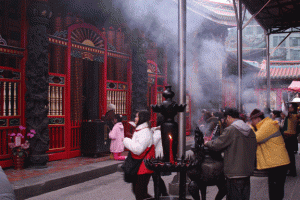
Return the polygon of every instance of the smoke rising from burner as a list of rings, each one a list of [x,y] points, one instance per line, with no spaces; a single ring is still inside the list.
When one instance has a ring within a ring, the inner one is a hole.
[[[172,80],[169,80],[169,84],[171,84],[175,93],[178,86],[178,4],[176,0],[115,0],[111,1],[97,0],[71,0],[66,1],[69,7],[83,13],[83,17],[89,18],[100,26],[108,26],[113,23],[118,24],[125,23],[131,30],[138,29],[144,32],[146,37],[155,42],[158,47],[166,47],[168,60],[171,61],[169,76]],[[201,109],[221,108],[222,96],[221,92],[222,80],[221,76],[222,70],[227,70],[225,66],[227,56],[225,50],[224,41],[220,40],[220,33],[227,28],[218,29],[219,25],[210,21],[188,9],[187,10],[187,31],[186,36],[187,41],[186,48],[187,52],[186,63],[186,85],[192,100],[192,118],[196,123],[200,117]],[[244,100],[253,104],[254,100],[251,100],[254,93],[252,89],[245,88],[243,95]],[[243,82],[247,78],[243,76]],[[223,39],[226,36],[221,35]]]
[[[203,22],[209,23],[208,20],[188,9],[187,10],[187,34],[186,32],[187,41],[186,48],[187,52],[186,59],[186,85],[192,100],[192,118],[196,122],[200,116],[200,110],[204,108],[216,108],[220,107],[221,101],[221,80],[222,66],[224,65],[226,58],[225,48],[221,41],[217,39],[208,31],[204,31],[202,26]],[[114,1],[113,5],[119,8],[123,13],[128,26],[132,29],[137,28],[144,31],[146,36],[157,43],[158,46],[167,46],[168,54],[168,60],[172,62],[171,71],[171,81],[175,92],[178,87],[178,4],[176,1],[168,0],[161,1],[157,0],[150,0],[146,1],[140,0],[130,1]],[[210,26],[215,26],[215,23],[211,23]],[[215,29],[211,27],[209,29]]]

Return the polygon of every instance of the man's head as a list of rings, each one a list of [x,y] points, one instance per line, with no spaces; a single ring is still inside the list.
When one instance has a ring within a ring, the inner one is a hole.
[[[296,113],[297,111],[297,103],[290,103],[288,109],[289,112],[292,113]]]
[[[257,122],[258,123],[265,118],[263,111],[262,113],[259,109],[255,109],[251,112],[250,116],[251,122],[252,120],[252,125],[255,126],[256,126]]]
[[[239,113],[237,109],[231,108],[226,108],[224,113],[225,121],[228,126],[232,124],[236,119],[239,119]]]
[[[273,110],[272,113],[271,117],[272,115],[272,119],[279,118],[280,118],[281,112],[282,111],[277,110]]]

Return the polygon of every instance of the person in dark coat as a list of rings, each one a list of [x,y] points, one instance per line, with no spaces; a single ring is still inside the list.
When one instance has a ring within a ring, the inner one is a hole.
[[[243,121],[239,119],[239,112],[235,109],[227,108],[224,114],[226,123],[228,126],[218,138],[214,140],[209,141],[205,141],[204,145],[208,147],[208,149],[215,151],[224,151],[224,173],[226,177],[227,191],[227,200],[250,200],[250,176],[253,172],[255,168],[255,162],[256,150],[257,144],[255,134],[251,128]]]
[[[109,104],[107,107],[107,111],[105,115],[104,120],[109,127],[111,131],[113,128],[115,123],[114,122],[115,114],[116,106],[113,104]]]

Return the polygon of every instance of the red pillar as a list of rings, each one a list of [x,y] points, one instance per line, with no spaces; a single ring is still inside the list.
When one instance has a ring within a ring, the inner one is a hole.
[[[111,58],[108,58],[108,62],[109,66],[107,69],[107,77],[105,77],[109,80],[115,80],[116,75],[115,74],[115,66],[116,64],[115,59]],[[113,27],[109,27],[109,29],[107,35],[107,42],[111,45],[115,47],[115,32]]]
[[[65,25],[63,29],[66,30],[68,30],[68,28],[73,22],[72,15],[73,14],[69,12],[69,14],[68,12],[65,18]]]
[[[22,5],[21,22],[21,47],[25,49],[23,56],[23,57],[21,60],[21,75],[22,73],[21,80],[21,99],[20,97],[21,103],[20,101],[21,107],[20,111],[21,119],[21,125],[25,127],[26,126],[25,111],[26,104],[25,99],[26,88],[25,75],[25,70],[28,53],[27,50],[27,34],[28,28],[26,15],[27,5],[27,1],[22,1]]]
[[[116,78],[118,81],[122,81],[125,82],[126,72],[126,70],[124,69],[126,65],[125,61],[121,59],[116,59],[116,69],[115,74],[116,72]],[[121,28],[117,28],[119,29],[116,32],[116,48],[118,52],[123,52],[124,46],[124,39],[123,34]]]

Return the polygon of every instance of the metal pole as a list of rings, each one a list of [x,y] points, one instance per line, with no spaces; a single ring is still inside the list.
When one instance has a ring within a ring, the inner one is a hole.
[[[186,102],[186,0],[179,0],[179,69],[178,73],[179,77],[179,104],[185,104]],[[178,157],[181,158],[182,156],[185,157],[185,141],[186,143],[185,127],[186,123],[185,122],[185,112],[180,112],[179,115],[179,152]]]
[[[238,103],[237,108],[238,106],[238,111],[241,112],[242,110],[242,93],[241,95],[242,89],[242,2],[241,0],[239,1],[238,14],[238,29],[237,33],[238,45],[238,56],[237,54],[238,60]]]
[[[270,80],[270,47],[269,34],[269,30],[266,35],[267,50],[266,65],[267,82],[267,108],[269,111],[270,107],[270,89],[271,85]]]
[[[179,79],[179,104],[181,105],[186,103],[186,0],[178,0],[178,2],[179,8],[178,6],[179,13],[178,17],[179,27],[178,31],[179,37],[179,69],[178,73]],[[186,141],[186,126],[185,111],[183,112],[179,112],[179,135],[178,145],[179,143],[178,151],[178,155],[179,159],[185,158],[185,153],[186,147],[185,149]],[[185,199],[186,193],[185,189],[186,187],[186,173],[184,172],[180,172],[179,196],[179,199]]]

